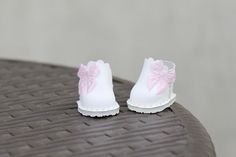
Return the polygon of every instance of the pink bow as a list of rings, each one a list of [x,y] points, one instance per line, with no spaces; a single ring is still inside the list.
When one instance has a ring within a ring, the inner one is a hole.
[[[148,79],[148,84],[147,84],[149,91],[155,86],[158,85],[157,94],[159,94],[165,91],[165,90],[169,85],[175,81],[176,77],[175,69],[173,69],[169,70],[167,66],[164,65],[163,61],[159,60],[158,60],[153,63],[152,63],[150,68],[151,72],[151,73]]]
[[[96,63],[91,63],[91,64],[86,66],[82,64],[81,65],[79,69],[78,74],[77,74],[80,79],[79,84],[79,92],[82,93],[88,93],[92,91],[96,85],[96,83],[95,79],[98,75],[100,71],[99,70],[98,65],[97,67]]]

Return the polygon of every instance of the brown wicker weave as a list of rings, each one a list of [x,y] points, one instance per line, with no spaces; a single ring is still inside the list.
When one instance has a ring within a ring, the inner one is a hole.
[[[10,157],[14,156],[21,157],[48,157],[52,156],[59,157],[73,156],[88,157],[112,157],[123,156],[146,157],[150,156],[163,157],[215,157],[215,153],[213,145],[209,136],[199,121],[180,105],[176,103],[170,108],[158,114],[139,114],[128,111],[126,101],[129,96],[130,89],[134,84],[114,77],[114,89],[117,100],[121,106],[120,114],[118,116],[103,118],[91,118],[81,116],[77,111],[76,99],[78,99],[77,88],[78,79],[76,75],[78,69],[34,63],[5,60],[0,60],[0,67],[0,157]]]

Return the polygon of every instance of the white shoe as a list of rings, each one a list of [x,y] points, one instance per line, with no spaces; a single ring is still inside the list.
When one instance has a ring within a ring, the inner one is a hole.
[[[115,115],[119,113],[119,106],[115,99],[114,92],[113,93],[112,75],[109,63],[105,63],[101,60],[99,60],[95,62],[91,61],[86,65],[81,64],[81,65],[78,72],[78,77],[80,78],[79,85],[79,91],[80,99],[81,100],[77,101],[78,106],[78,110],[82,115],[87,116],[96,117],[100,117],[112,115]]]
[[[157,60],[152,59],[154,58],[147,58],[149,59],[145,59],[142,71],[140,76],[134,87],[133,87],[131,91],[130,98],[127,102],[128,106],[129,109],[137,112],[144,113],[154,113],[162,111],[166,108],[173,104],[176,98],[176,94],[173,93],[173,87],[175,80],[176,77],[175,72],[175,64],[169,61]]]

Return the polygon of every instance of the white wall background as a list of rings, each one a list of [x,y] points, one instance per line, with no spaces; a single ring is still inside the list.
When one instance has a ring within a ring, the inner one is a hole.
[[[0,0],[0,57],[53,63],[72,66],[77,66],[81,63],[85,63],[89,60],[96,59],[103,59],[111,64],[114,74],[123,78],[135,81],[138,76],[142,66],[144,58],[151,56],[155,58],[167,59],[176,62],[177,66],[177,76],[176,91],[178,95],[178,101],[187,108],[204,124],[211,136],[215,145],[218,156],[235,157],[236,151],[236,105],[234,101],[236,90],[236,0],[115,0],[72,0],[68,1],[64,0]]]

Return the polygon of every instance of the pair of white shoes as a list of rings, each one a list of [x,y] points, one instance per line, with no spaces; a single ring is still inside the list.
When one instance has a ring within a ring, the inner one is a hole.
[[[147,58],[144,62],[143,68],[138,80],[135,85],[131,90],[130,97],[127,101],[128,107],[130,110],[135,111],[141,113],[153,113],[160,112],[174,103],[176,96],[173,92],[173,86],[176,78],[175,71],[175,64],[169,61],[157,60],[152,59],[154,58]],[[79,85],[79,91],[80,99],[81,100],[77,101],[78,106],[78,110],[82,115],[94,117],[101,117],[106,116],[115,115],[119,113],[119,105],[115,99],[115,96],[113,91],[112,74],[110,66],[108,63],[104,63],[101,59],[97,61],[91,61],[86,65],[81,64],[78,73],[78,77],[80,78]]]

